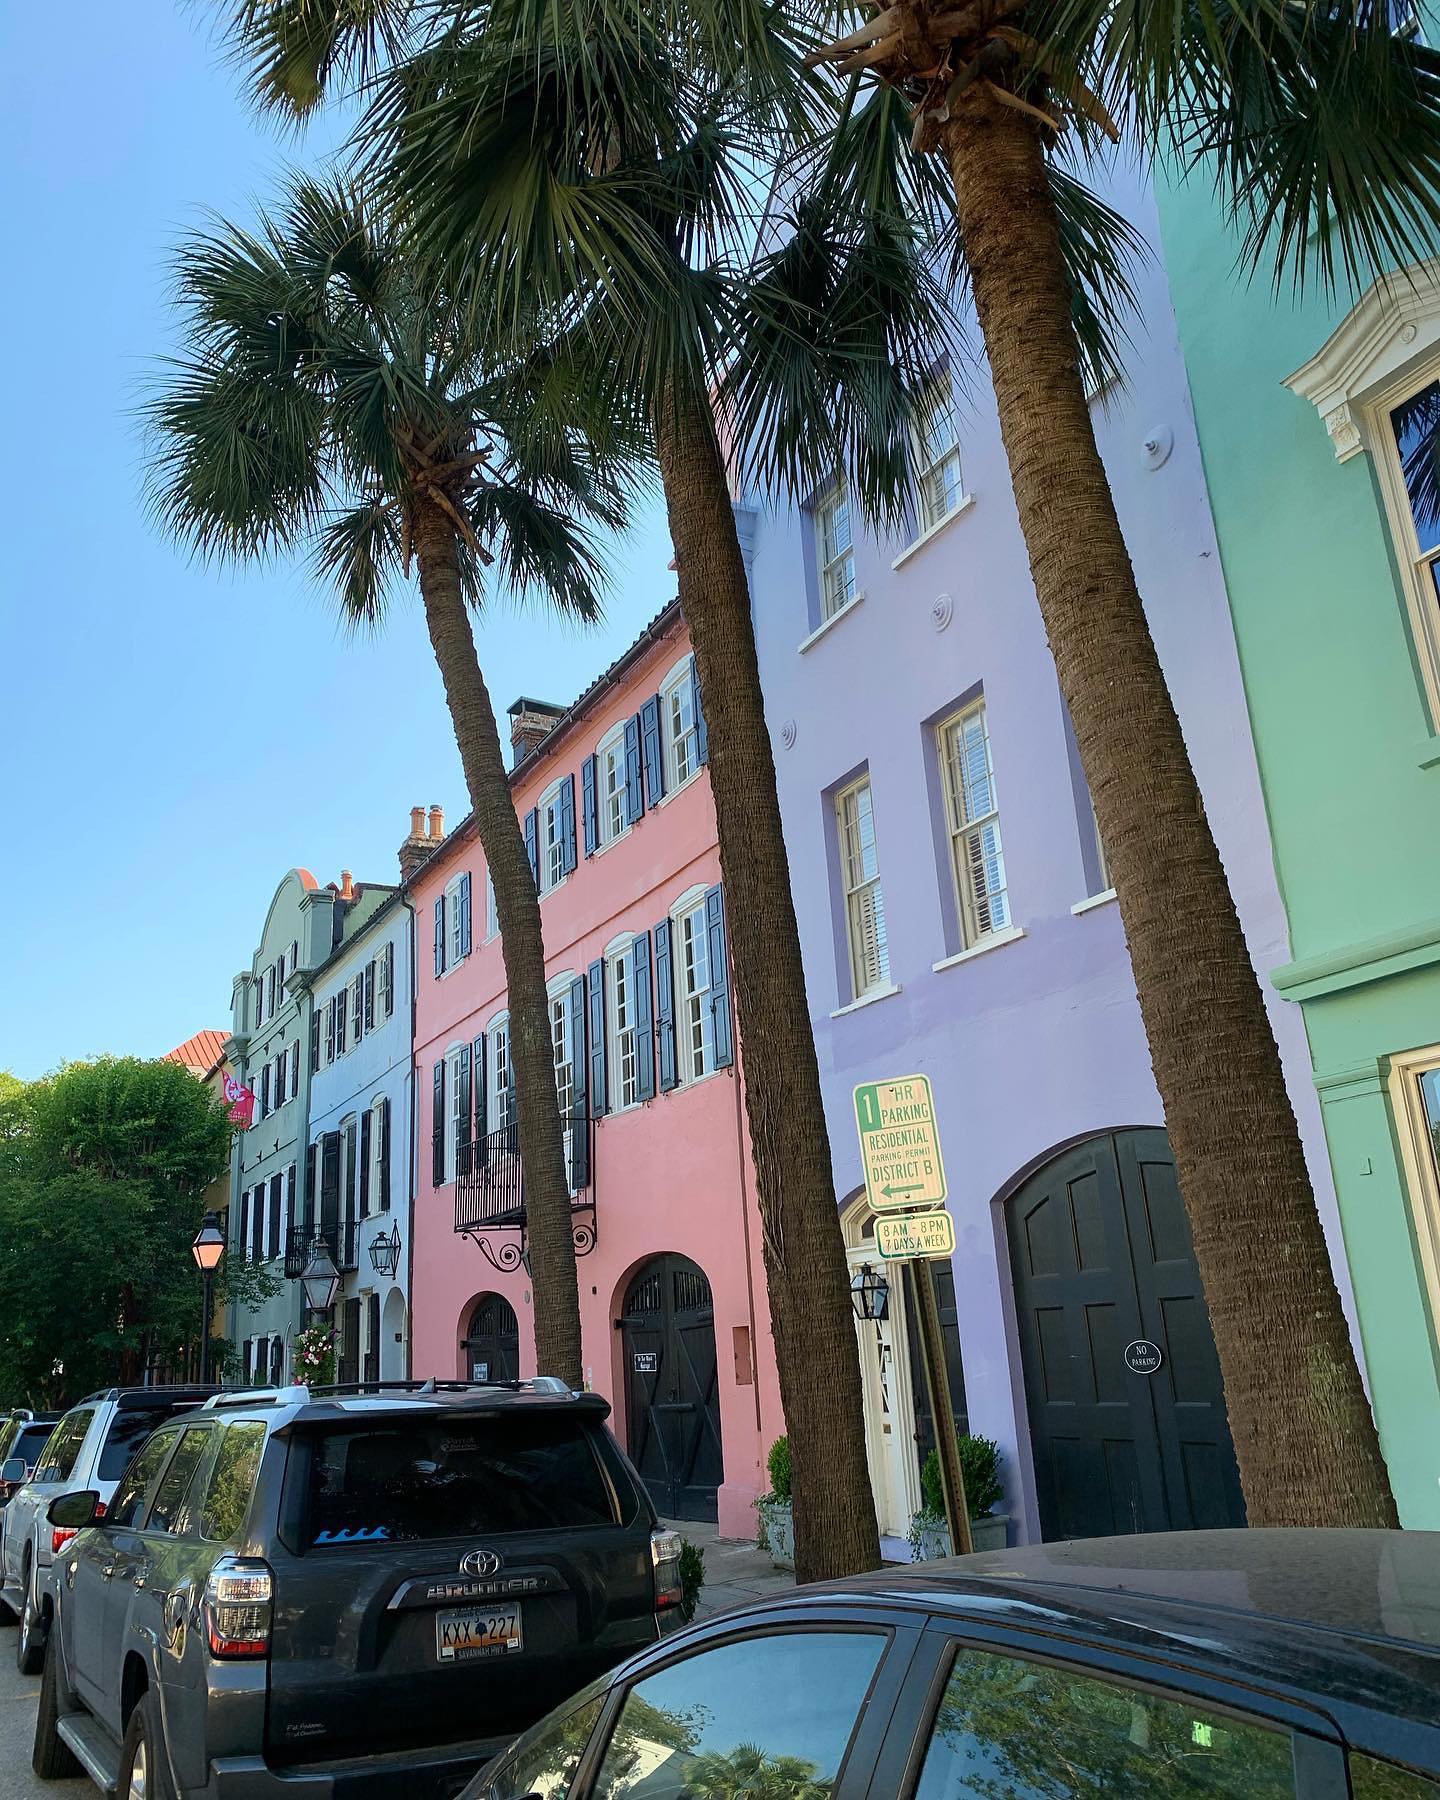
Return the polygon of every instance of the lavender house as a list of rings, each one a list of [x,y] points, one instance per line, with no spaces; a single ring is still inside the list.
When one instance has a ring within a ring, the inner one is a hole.
[[[1000,1442],[1011,1540],[1241,1523],[1243,1511],[1210,1330],[1150,1067],[1121,925],[1031,586],[990,391],[982,371],[963,398],[940,371],[936,423],[918,452],[923,514],[893,542],[870,536],[847,506],[843,482],[802,508],[775,511],[742,496],[758,637],[836,1171],[852,1265],[880,1267],[863,1193],[851,1095],[856,1083],[923,1071],[934,1086],[959,1247],[939,1273],[961,1427]],[[1289,957],[1225,594],[1165,276],[1157,263],[1140,274],[1144,306],[1125,390],[1096,399],[1097,429],[1160,649],[1257,967],[1264,973]],[[859,1325],[871,1469],[883,1533],[901,1538],[920,1502],[919,1468],[933,1435],[916,1362],[908,1275],[890,1264],[888,1318]],[[1347,1303],[1335,1206],[1301,1021],[1278,1003],[1271,1007]],[[1149,188],[1131,176],[1115,201],[1157,242]]]

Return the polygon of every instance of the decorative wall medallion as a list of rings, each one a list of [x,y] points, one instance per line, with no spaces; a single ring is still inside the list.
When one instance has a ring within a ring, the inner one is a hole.
[[[946,592],[937,596],[931,607],[932,624],[937,631],[944,631],[952,621],[954,609],[951,596]]]
[[[1147,469],[1154,471],[1163,466],[1172,452],[1174,439],[1172,429],[1166,424],[1154,428],[1147,435],[1142,444],[1142,462]]]
[[[797,726],[794,719],[788,719],[783,722],[780,732],[781,745],[787,750],[793,748],[797,738]]]

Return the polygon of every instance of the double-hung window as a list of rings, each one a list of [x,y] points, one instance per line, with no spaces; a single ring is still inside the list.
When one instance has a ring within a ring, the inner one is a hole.
[[[915,472],[922,531],[933,529],[954,511],[963,497],[956,413],[949,369],[943,370],[923,395],[914,435]]]
[[[879,870],[870,781],[868,775],[841,791],[836,800],[840,863],[844,889],[853,996],[856,1000],[890,986],[890,976],[884,903]]]
[[[364,975],[362,970],[354,979],[351,988],[351,1046],[358,1044],[362,1039],[364,1030]]]
[[[459,1177],[458,1145],[465,1137],[465,1127],[468,1123],[470,1103],[469,1084],[463,1080],[463,1067],[466,1057],[465,1047],[454,1047],[447,1054],[446,1078],[450,1104],[446,1127],[446,1167],[452,1180]]]
[[[445,894],[448,966],[454,968],[463,958],[462,877],[456,877],[447,887]]]
[[[952,868],[963,939],[967,948],[1010,926],[1011,922],[985,702],[979,701],[943,722],[939,728],[939,750],[944,779]]]
[[[493,879],[487,867],[486,876],[486,941],[492,939],[499,933],[498,909]]]
[[[629,947],[611,954],[606,972],[611,1110],[619,1110],[638,1103],[638,1051],[636,1037],[633,954]]]
[[[558,1104],[563,1126],[568,1121],[568,1116],[574,1104],[574,1066],[570,1027],[568,981],[564,990],[549,997],[550,1025]]]
[[[675,928],[676,1027],[678,1072],[681,1082],[693,1080],[712,1072],[715,1068],[709,948],[704,901],[678,916]]]
[[[1427,675],[1436,722],[1440,726],[1440,381],[1437,377],[1388,410],[1382,452],[1390,461],[1388,486],[1394,501],[1391,510],[1400,562],[1404,568],[1418,651]]]
[[[813,512],[817,560],[819,565],[821,609],[822,619],[831,618],[856,598],[856,584],[849,498],[843,481],[838,481],[816,504]]]
[[[560,885],[566,875],[566,851],[562,807],[562,783],[556,782],[541,798],[538,808],[539,892],[543,895]]]
[[[1440,1045],[1391,1057],[1389,1063],[1391,1101],[1399,1135],[1414,1238],[1433,1317],[1440,1318]]]
[[[602,741],[597,751],[598,783],[599,837],[602,845],[610,843],[623,834],[629,824],[626,793],[626,769],[624,731],[622,725]]]
[[[665,768],[667,793],[672,793],[698,771],[700,762],[692,659],[687,657],[671,671],[660,691],[661,726],[664,739]]]
[[[514,1095],[510,1067],[508,1014],[490,1023],[487,1031],[489,1096],[489,1129],[491,1133],[510,1130],[514,1123]]]

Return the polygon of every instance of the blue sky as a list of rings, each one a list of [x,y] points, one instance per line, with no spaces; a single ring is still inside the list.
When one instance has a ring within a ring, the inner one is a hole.
[[[290,566],[235,573],[197,566],[159,537],[141,509],[141,447],[132,411],[147,376],[175,339],[165,271],[170,247],[208,209],[246,219],[289,163],[317,159],[335,135],[326,124],[297,141],[254,118],[211,37],[211,9],[169,0],[86,0],[64,12],[64,43],[43,8],[0,8],[0,63],[9,73],[0,142],[11,265],[1,296],[10,413],[0,443],[8,519],[0,561],[0,859],[7,901],[0,937],[0,1066],[27,1078],[97,1052],[161,1054],[200,1028],[228,1026],[231,976],[249,961],[275,883],[296,863],[327,882],[348,866],[358,879],[393,880],[411,804],[442,803],[453,823],[467,808],[458,758],[417,602],[406,600],[378,640],[341,633],[328,597]],[[663,515],[656,503],[615,551],[607,624],[587,633],[497,600],[479,629],[481,660],[500,709],[522,692],[569,700],[674,592]]]

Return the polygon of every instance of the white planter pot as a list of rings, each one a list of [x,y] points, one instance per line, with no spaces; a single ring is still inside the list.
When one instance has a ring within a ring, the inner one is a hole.
[[[790,1571],[794,1570],[794,1537],[792,1508],[788,1501],[771,1501],[761,1500],[756,1503],[774,1566]]]
[[[947,1524],[928,1525],[918,1528],[918,1547],[915,1560],[926,1561],[949,1557],[952,1553],[950,1533]]]
[[[971,1519],[970,1524],[972,1547],[975,1552],[1006,1547],[1008,1515],[991,1516]],[[948,1525],[943,1524],[919,1526],[917,1534],[918,1539],[917,1562],[949,1557],[953,1553]]]

